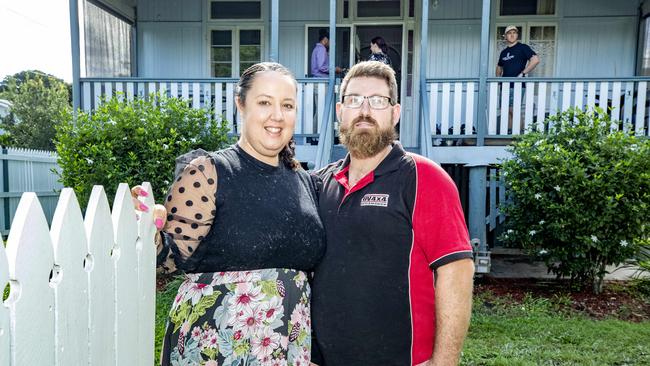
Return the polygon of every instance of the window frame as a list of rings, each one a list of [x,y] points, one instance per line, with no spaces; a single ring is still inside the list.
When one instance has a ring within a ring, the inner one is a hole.
[[[239,78],[243,70],[240,70],[240,66],[241,62],[240,57],[240,31],[245,30],[260,30],[260,62],[265,60],[266,51],[265,30],[263,25],[245,24],[244,25],[232,26],[210,26],[207,30],[207,36],[208,40],[207,44],[208,72],[209,77],[214,78],[225,78],[222,77],[213,76],[212,43],[212,31],[231,31],[231,44],[232,48],[231,69],[231,76],[225,77],[228,78]]]

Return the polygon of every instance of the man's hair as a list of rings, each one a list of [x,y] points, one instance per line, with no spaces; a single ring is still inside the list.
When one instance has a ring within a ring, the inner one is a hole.
[[[329,33],[320,33],[319,36],[318,42],[321,42],[324,38],[328,38],[329,40]]]
[[[389,88],[389,95],[392,104],[398,103],[398,95],[397,84],[394,70],[390,66],[378,61],[364,61],[357,64],[350,68],[343,80],[341,86],[341,100],[345,94],[346,96],[346,91],[349,81],[354,78],[363,77],[372,77],[384,80],[387,84]]]

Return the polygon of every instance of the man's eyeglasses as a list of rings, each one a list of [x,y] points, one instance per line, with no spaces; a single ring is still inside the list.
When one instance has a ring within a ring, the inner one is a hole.
[[[392,104],[391,98],[389,97],[377,95],[372,96],[352,95],[343,95],[343,105],[347,108],[351,108],[355,109],[361,107],[365,99],[367,99],[369,104],[370,108],[377,110],[385,109]]]

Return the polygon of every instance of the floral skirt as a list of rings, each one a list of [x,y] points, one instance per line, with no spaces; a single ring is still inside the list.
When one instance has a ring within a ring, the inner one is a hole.
[[[164,340],[161,365],[252,366],[290,366],[309,365],[311,348],[310,289],[305,272],[286,269],[264,269],[249,271],[188,274],[179,289],[171,309]]]

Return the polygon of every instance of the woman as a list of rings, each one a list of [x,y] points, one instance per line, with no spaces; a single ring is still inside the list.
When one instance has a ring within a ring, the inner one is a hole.
[[[377,61],[382,62],[392,67],[392,64],[390,58],[387,53],[388,51],[388,47],[385,41],[382,37],[378,36],[371,40],[370,51],[371,49],[371,54],[368,61]]]
[[[159,262],[164,272],[184,271],[186,276],[172,305],[163,345],[162,365],[309,365],[311,348],[310,291],[305,272],[313,268],[324,254],[324,231],[317,212],[315,186],[310,177],[293,158],[292,138],[296,117],[296,79],[284,66],[276,63],[259,63],[246,70],[239,81],[236,102],[242,121],[242,135],[235,146],[193,159],[183,170],[170,189],[165,205],[169,214],[158,244]],[[159,219],[156,223],[160,228],[163,224]]]

